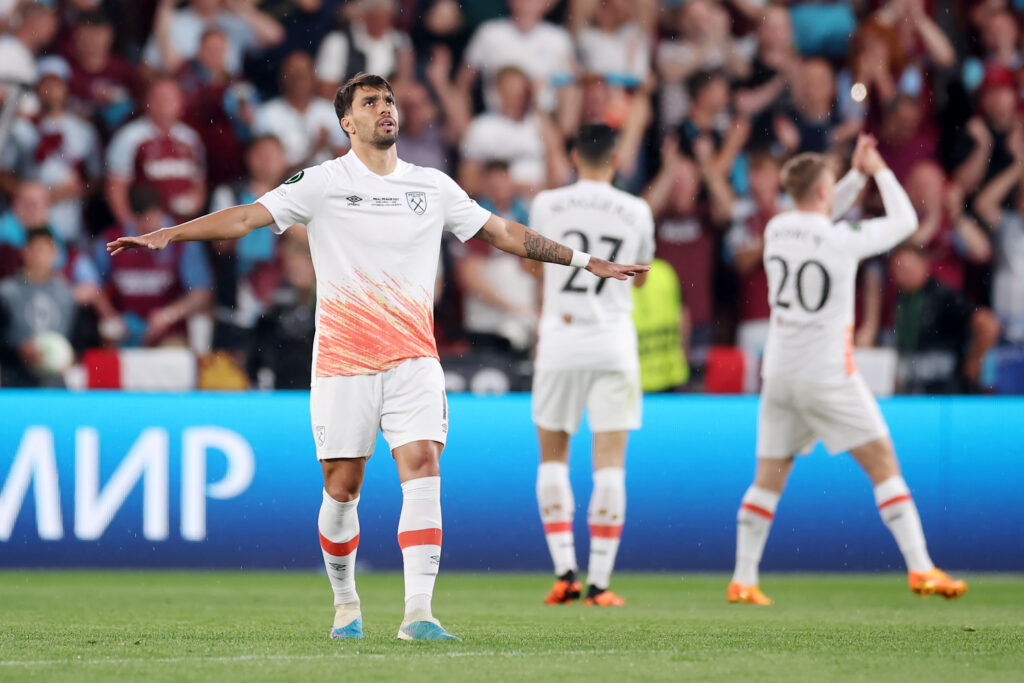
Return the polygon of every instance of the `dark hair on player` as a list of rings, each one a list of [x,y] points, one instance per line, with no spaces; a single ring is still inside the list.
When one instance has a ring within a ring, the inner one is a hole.
[[[137,215],[162,207],[162,200],[160,195],[154,187],[148,184],[140,183],[132,185],[129,189],[128,197],[130,207],[133,213]]]
[[[574,147],[581,161],[589,166],[601,166],[607,164],[614,154],[617,143],[617,134],[615,130],[606,124],[585,124],[580,129],[574,141]]]
[[[803,153],[795,156],[785,163],[782,169],[782,186],[795,202],[800,203],[810,198],[812,193],[817,186],[824,172],[833,168],[829,159],[824,155],[816,153]]]
[[[391,85],[384,77],[374,74],[369,74],[360,72],[350,79],[339,88],[334,99],[334,105],[337,117],[341,119],[351,111],[355,95],[358,88],[363,87],[379,90],[384,90],[394,97],[394,93]]]

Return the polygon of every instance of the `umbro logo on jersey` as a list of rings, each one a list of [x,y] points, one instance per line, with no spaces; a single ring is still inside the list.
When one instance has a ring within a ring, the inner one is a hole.
[[[420,215],[425,213],[427,206],[427,202],[426,193],[421,191],[411,191],[405,193],[408,206],[415,214]]]
[[[358,206],[361,201],[363,201],[363,198],[357,195],[351,195],[345,198],[348,202],[348,206]]]

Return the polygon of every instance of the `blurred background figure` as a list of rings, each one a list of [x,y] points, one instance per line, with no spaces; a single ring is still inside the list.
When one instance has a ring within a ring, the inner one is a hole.
[[[15,123],[3,155],[3,166],[11,181],[37,180],[49,191],[49,224],[63,244],[77,244],[89,238],[84,223],[85,201],[103,175],[103,166],[100,141],[92,125],[68,110],[70,67],[60,57],[49,57],[40,61],[40,77],[36,89],[40,107],[39,114],[32,119],[20,118]]]
[[[323,40],[316,54],[316,69],[320,94],[325,98],[332,99],[338,87],[348,79],[360,72],[379,74],[393,81],[402,81],[413,76],[415,58],[411,42],[407,34],[395,27],[397,0],[356,0],[346,6],[347,24],[329,33]]]
[[[455,278],[464,296],[463,325],[474,348],[483,348],[520,357],[533,345],[538,318],[538,291],[535,278],[528,272],[523,261],[479,240],[471,240],[460,247],[461,256],[455,261]],[[507,162],[493,161],[484,165],[479,201],[482,206],[503,217],[520,222],[528,221],[528,208],[522,196],[517,195]]]
[[[70,357],[62,367],[52,365],[44,345],[54,345],[53,335],[70,348],[70,341],[76,324],[77,308],[71,287],[56,267],[58,251],[53,235],[45,227],[31,229],[27,232],[22,250],[23,267],[20,273],[0,282],[0,387],[64,386],[60,371],[70,365]]]
[[[281,95],[263,104],[257,112],[254,125],[254,132],[259,135],[272,135],[279,139],[284,146],[289,166],[298,169],[319,163],[329,158],[343,154],[348,149],[348,138],[340,127],[333,103],[317,95],[313,59],[306,52],[294,52],[286,58],[280,70],[279,81]]]
[[[130,224],[136,219],[129,200],[129,187],[134,183],[145,184],[156,190],[161,199],[164,210],[180,222],[195,217],[204,207],[206,199],[206,153],[199,135],[182,122],[185,103],[180,85],[173,78],[163,77],[149,85],[145,99],[146,115],[136,119],[119,130],[108,146],[106,197],[114,217],[119,223]]]
[[[202,36],[210,29],[221,30],[227,39],[226,67],[231,74],[240,73],[245,53],[277,44],[284,39],[284,31],[280,24],[257,8],[257,3],[247,0],[188,0],[186,7],[177,8],[177,0],[159,0],[154,19],[153,34],[143,53],[144,64],[156,70],[172,74],[185,62],[199,53]]]
[[[280,389],[303,390],[308,389],[315,327],[316,282],[307,242],[294,236],[301,234],[289,229],[281,248],[283,273],[283,280],[272,296],[268,309],[259,317],[250,339],[248,369],[254,385],[264,389]]]
[[[256,317],[268,302],[281,277],[276,238],[269,228],[252,231],[241,239],[211,243],[210,255],[215,284],[214,291],[214,320],[213,349],[241,349],[248,346],[248,335],[255,322]],[[278,139],[272,136],[260,136],[251,142],[245,154],[246,175],[242,180],[219,186],[211,197],[211,212],[242,204],[251,203],[281,183],[287,177],[289,168],[283,147]]]
[[[923,248],[906,243],[893,251],[891,258],[892,272],[897,294],[890,334],[894,345],[902,355],[898,380],[902,392],[909,393],[956,393],[977,391],[984,356],[998,341],[1000,326],[994,314],[988,309],[971,305],[959,294],[932,277],[930,260]]]
[[[192,314],[205,311],[211,302],[212,276],[205,250],[198,242],[176,243],[161,251],[135,250],[112,259],[106,250],[106,243],[122,235],[140,235],[174,224],[174,220],[165,213],[159,192],[149,185],[135,184],[128,190],[132,220],[111,227],[98,238],[93,251],[95,260],[104,284],[105,293],[119,320],[108,325],[111,331],[106,335],[123,346],[188,346],[187,320]]]

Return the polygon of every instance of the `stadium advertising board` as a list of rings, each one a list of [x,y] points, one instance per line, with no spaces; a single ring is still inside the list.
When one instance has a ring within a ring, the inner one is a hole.
[[[0,403],[0,567],[74,567],[78,566],[276,568],[319,569],[322,561],[315,530],[321,483],[310,431],[306,393],[160,395],[2,391]],[[748,397],[652,396],[645,399],[645,428],[631,439],[627,464],[627,514],[618,567],[641,570],[729,570],[732,566],[736,507],[752,473],[757,403]],[[1024,550],[1019,534],[1024,515],[1016,497],[1023,474],[1024,398],[896,398],[882,403],[917,502],[935,560],[950,569],[1022,571]],[[535,504],[536,449],[527,395],[486,398],[452,395],[450,441],[442,461],[446,570],[547,570],[549,561]],[[820,449],[798,464],[777,515],[763,565],[766,570],[884,570],[902,567],[897,548],[876,514],[868,481],[847,457],[829,458]],[[401,495],[393,464],[382,441],[369,465],[360,507],[361,529],[360,561],[373,568],[400,569],[401,557],[395,538]],[[586,504],[590,486],[587,433],[576,439],[571,473],[577,500],[576,530],[580,555],[586,552]]]

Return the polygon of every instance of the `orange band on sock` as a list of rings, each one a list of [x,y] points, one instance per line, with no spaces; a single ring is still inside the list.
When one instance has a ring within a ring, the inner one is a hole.
[[[773,519],[774,515],[771,511],[753,504],[744,502],[740,507],[769,520]]]
[[[599,538],[616,539],[620,538],[622,531],[622,525],[590,525],[590,535],[595,538]]]
[[[912,500],[912,496],[909,494],[904,494],[892,498],[878,505],[878,507],[880,510],[892,505],[902,502]]]
[[[442,545],[442,530],[437,527],[432,529],[425,529],[402,532],[398,533],[398,543],[402,549],[412,546],[423,545]]]
[[[342,543],[337,543],[329,540],[321,534],[319,534],[321,548],[332,556],[341,557],[347,556],[357,549],[359,540],[358,534],[350,540]]]
[[[572,522],[568,521],[562,521],[560,522],[552,522],[543,524],[545,534],[572,532]]]

